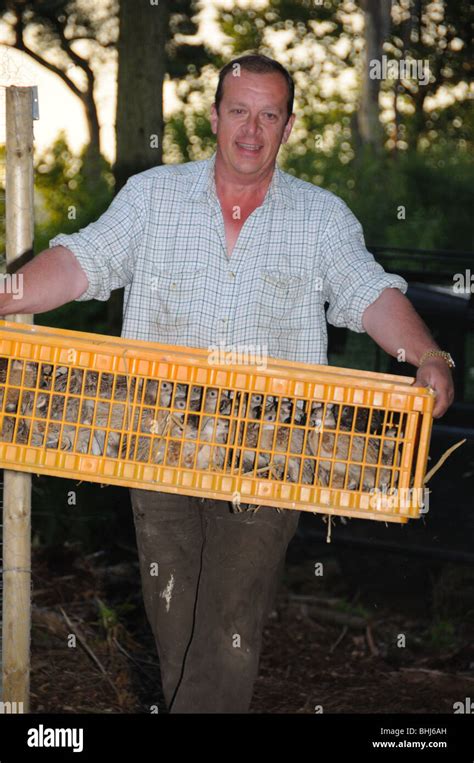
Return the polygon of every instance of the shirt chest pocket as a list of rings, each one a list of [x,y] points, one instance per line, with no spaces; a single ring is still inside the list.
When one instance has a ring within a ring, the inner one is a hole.
[[[262,268],[259,273],[260,279],[260,302],[262,318],[269,322],[276,321],[287,324],[288,326],[301,320],[301,307],[303,299],[309,288],[309,276],[306,270],[302,269],[274,268]]]
[[[157,313],[157,323],[162,328],[172,328],[178,330],[188,325],[193,321],[197,321],[202,310],[205,291],[207,265],[194,263],[168,267],[155,271],[153,283]]]

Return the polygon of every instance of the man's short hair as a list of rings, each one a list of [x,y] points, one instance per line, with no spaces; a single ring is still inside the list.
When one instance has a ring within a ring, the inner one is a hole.
[[[232,60],[220,70],[218,84],[215,96],[215,108],[218,113],[223,94],[223,86],[225,78],[229,73],[233,71],[236,64],[246,71],[257,73],[279,73],[284,77],[288,87],[287,114],[287,123],[293,111],[294,93],[295,88],[293,78],[284,66],[275,60],[262,54],[248,54]]]

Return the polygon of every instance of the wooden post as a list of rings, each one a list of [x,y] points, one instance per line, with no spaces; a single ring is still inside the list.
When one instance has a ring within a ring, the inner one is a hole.
[[[2,671],[3,675],[2,702],[9,703],[14,712],[29,712],[31,601],[31,474],[5,470],[4,475],[3,544],[3,596]],[[33,200],[33,88],[12,86],[6,89],[6,252],[7,272],[13,272],[32,255],[34,229]],[[33,323],[32,315],[7,315],[5,319],[25,323]]]

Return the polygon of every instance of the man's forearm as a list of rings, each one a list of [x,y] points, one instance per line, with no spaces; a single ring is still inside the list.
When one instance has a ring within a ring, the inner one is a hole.
[[[387,288],[381,294],[378,299],[367,308],[363,315],[363,324],[366,331],[376,343],[392,356],[396,357],[403,349],[405,361],[417,367],[424,352],[429,349],[439,349],[428,328],[413,307],[411,303],[399,289],[393,288]]]
[[[420,368],[420,361],[424,353],[430,349],[440,349],[434,340],[428,328],[403,293],[393,287],[384,290],[376,301],[365,310],[362,321],[365,329],[378,345],[391,355],[407,361],[418,368],[414,384],[431,388],[436,397],[433,412],[435,418],[440,418],[454,401],[454,386],[451,370],[442,358],[436,357],[425,360]],[[400,351],[405,353],[400,358]]]
[[[59,246],[43,251],[16,272],[15,277],[20,279],[20,288],[17,294],[8,293],[6,280],[0,295],[0,316],[18,313],[41,313],[51,310],[75,299],[85,292],[88,286],[88,279],[72,252],[65,247]]]

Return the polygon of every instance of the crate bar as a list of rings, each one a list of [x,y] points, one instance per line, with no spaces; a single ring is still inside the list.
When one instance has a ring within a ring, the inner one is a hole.
[[[2,657],[2,701],[14,703],[25,712],[29,710],[31,598],[31,474],[6,469],[4,475],[3,538],[4,545]],[[34,174],[33,159],[33,88],[13,87],[6,88],[6,259],[8,272],[15,270],[31,256],[34,236],[33,193]],[[18,324],[32,324],[32,315],[14,315],[7,316]]]
[[[427,468],[429,453],[429,445],[433,422],[433,418],[431,417],[423,417],[420,434],[420,443],[418,453],[414,482],[417,485],[422,485]]]
[[[100,467],[101,457],[85,456],[53,452],[48,453],[46,458],[29,463],[23,460],[24,449],[20,446],[8,445],[9,453],[8,458],[16,461],[16,468],[36,473],[39,468],[46,468],[49,475],[93,482],[122,485],[125,479],[130,487],[153,489],[153,482],[160,491],[229,500],[229,492],[235,492],[229,486],[232,474],[204,473],[192,476],[190,470],[182,469],[176,480],[175,469],[163,465],[157,466],[142,463],[133,465],[110,459],[105,459]],[[336,490],[328,488],[299,487],[289,484],[270,483],[266,480],[251,480],[247,478],[234,476],[233,480],[239,484],[243,502],[273,506],[279,501],[290,503],[292,508],[303,511],[342,514],[344,508],[348,508],[353,516],[384,521],[404,521],[382,511],[374,511],[368,503],[367,509],[358,510],[351,505],[356,496],[344,491],[348,498],[343,503]],[[306,493],[311,496],[311,506],[300,497]],[[33,449],[26,449],[33,457],[38,455]],[[5,451],[0,446],[0,459],[4,457]],[[337,504],[337,511],[332,511],[331,504]],[[185,486],[188,480],[192,487]],[[321,495],[327,500],[322,500]]]

